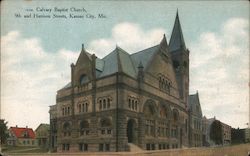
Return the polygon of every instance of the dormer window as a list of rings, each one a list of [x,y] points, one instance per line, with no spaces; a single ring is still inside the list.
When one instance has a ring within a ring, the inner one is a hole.
[[[89,81],[88,77],[86,77],[88,76],[84,74],[82,75],[81,75],[80,79],[80,83],[81,85]]]

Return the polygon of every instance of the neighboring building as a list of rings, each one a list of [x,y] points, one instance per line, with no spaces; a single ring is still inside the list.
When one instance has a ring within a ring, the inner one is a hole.
[[[203,146],[202,141],[203,136],[202,121],[202,112],[199,97],[198,90],[197,93],[193,95],[189,95],[188,109],[189,113],[189,143],[190,147],[199,147]]]
[[[243,131],[245,131],[245,142],[248,143],[250,142],[250,128],[247,128]]]
[[[245,141],[245,129],[241,129],[237,128],[239,129],[232,128],[231,131],[231,143],[234,144],[238,144],[246,142]]]
[[[56,105],[50,106],[50,128],[51,150],[61,152],[94,151],[125,151],[129,150],[129,143],[136,145],[143,149],[152,150],[158,149],[179,148],[188,146],[188,121],[187,104],[189,92],[189,50],[186,48],[178,15],[177,14],[169,45],[168,44],[165,35],[159,44],[133,54],[130,54],[117,46],[114,51],[101,59],[88,53],[83,46],[82,50],[76,63],[71,65],[71,82],[57,92],[56,101]]]
[[[228,125],[218,120],[214,117],[215,118],[206,119],[206,122],[204,117],[203,119],[203,122],[205,122],[207,126],[205,127],[207,127],[206,134],[206,140],[204,142],[208,143],[209,146],[213,146],[216,145],[214,141],[212,140],[210,136],[211,130],[211,129],[215,127],[210,126],[216,121],[218,121],[220,124],[221,130],[220,128],[221,140],[221,144],[223,145],[227,145],[231,144],[231,126]]]
[[[36,136],[37,146],[39,146],[39,147],[48,149],[49,147],[49,133],[50,125],[48,124],[40,124],[35,131]]]
[[[202,121],[202,146],[209,146],[209,144],[207,140],[208,140],[208,125],[209,127],[208,121],[206,117],[207,116],[203,116]]]
[[[26,128],[17,127],[18,126],[14,127],[10,127],[9,130],[9,138],[7,140],[7,144],[11,146],[36,146],[35,141],[35,134],[32,128],[24,127]]]
[[[222,122],[221,121],[222,127],[222,137],[223,145],[230,145],[231,143],[231,126],[228,125]]]

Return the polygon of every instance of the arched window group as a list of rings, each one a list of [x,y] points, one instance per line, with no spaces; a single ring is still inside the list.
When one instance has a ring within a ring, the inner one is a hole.
[[[133,97],[129,96],[128,99],[128,107],[130,110],[137,111],[139,102],[138,98]]]
[[[99,110],[103,110],[110,109],[112,101],[113,100],[109,97],[103,97],[98,99],[99,106]]]
[[[103,135],[110,135],[112,132],[112,123],[110,118],[104,118],[100,120],[100,125],[101,129],[100,127],[100,133]]]
[[[165,92],[170,93],[171,88],[172,84],[172,83],[169,79],[164,76],[160,74],[159,75],[159,86],[160,90],[164,91]]]
[[[80,128],[80,136],[87,135],[89,135],[89,122],[86,120],[82,120],[84,121],[80,121],[79,130]]]
[[[84,102],[79,102],[78,105],[78,112],[81,113],[88,112],[89,110],[89,102],[87,101],[82,101]]]
[[[70,107],[71,106],[63,106],[62,109],[62,116],[65,116],[70,115],[71,112]]]

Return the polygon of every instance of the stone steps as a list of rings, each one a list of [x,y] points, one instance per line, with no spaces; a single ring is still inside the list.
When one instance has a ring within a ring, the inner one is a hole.
[[[132,143],[128,143],[130,153],[131,152],[138,152],[143,151],[141,148],[136,145]]]

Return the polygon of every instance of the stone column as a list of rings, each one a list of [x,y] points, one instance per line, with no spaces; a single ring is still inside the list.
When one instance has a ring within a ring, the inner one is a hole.
[[[143,113],[139,113],[138,126],[138,146],[142,148],[143,149],[145,149],[145,119]]]

